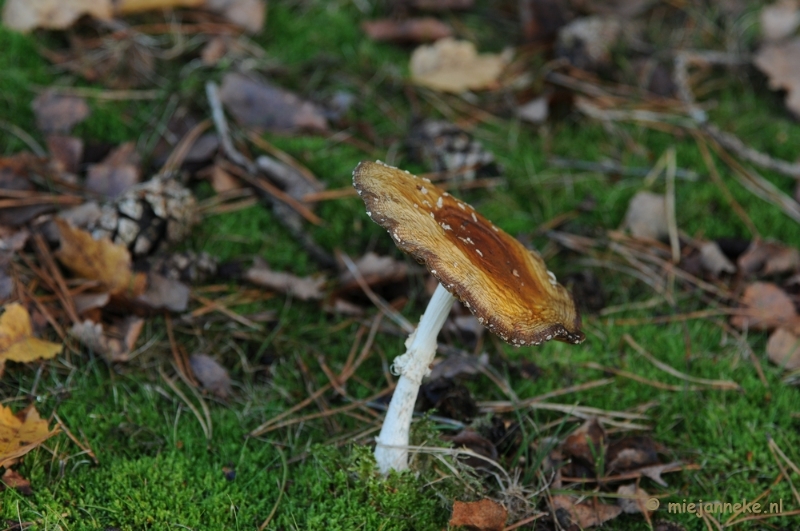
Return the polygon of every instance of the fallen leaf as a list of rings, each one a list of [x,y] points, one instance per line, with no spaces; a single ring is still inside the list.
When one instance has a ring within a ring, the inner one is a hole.
[[[773,90],[787,90],[785,101],[788,108],[796,117],[800,117],[800,38],[795,38],[791,40],[775,44],[766,44],[759,49],[754,58],[754,64],[769,78],[769,87]]]
[[[388,256],[382,256],[370,251],[366,253],[355,262],[356,268],[363,279],[369,286],[375,286],[387,283],[392,283],[397,282],[405,278],[408,272],[408,264],[404,261],[398,260]],[[347,269],[343,267],[342,272],[339,277],[340,291],[349,291],[355,289],[360,289],[356,280],[352,273]]]
[[[547,121],[549,114],[549,98],[545,96],[541,96],[531,100],[523,105],[519,106],[516,110],[516,114],[523,120],[538,125],[542,124]]]
[[[28,311],[20,303],[12,303],[5,306],[5,310],[0,319],[0,375],[6,361],[28,362],[40,359],[49,359],[54,357],[62,351],[62,345],[33,337],[33,329]]]
[[[269,83],[257,81],[238,73],[229,73],[224,76],[220,92],[221,101],[240,125],[254,127],[264,130],[280,132],[292,132],[300,130],[313,130],[324,131],[328,129],[327,121],[322,112],[317,106],[310,102],[302,100],[297,96]]]
[[[474,375],[480,373],[482,369],[488,367],[489,363],[489,358],[487,353],[483,353],[477,356],[464,353],[459,351],[450,354],[443,358],[436,358],[429,377],[431,381],[441,378],[452,379],[462,375]]]
[[[77,313],[81,315],[89,311],[105,307],[110,302],[111,298],[109,293],[105,292],[101,293],[83,293],[71,296]]]
[[[410,8],[422,11],[443,11],[447,12],[452,11],[461,11],[469,9],[474,5],[474,0],[399,0],[396,4],[403,4]]]
[[[144,320],[137,317],[127,317],[105,328],[102,323],[96,323],[90,320],[86,320],[73,325],[70,332],[84,346],[101,355],[110,362],[125,362],[130,360],[129,355],[135,344],[144,324]]]
[[[606,469],[607,474],[618,474],[634,470],[645,466],[649,466],[658,464],[658,451],[655,443],[652,438],[645,436],[628,436],[609,444],[605,455]]]
[[[33,494],[31,487],[30,481],[22,476],[14,470],[7,468],[0,479],[6,488],[10,488],[14,489],[21,494],[25,496],[29,496]]]
[[[190,364],[194,375],[204,388],[208,390],[218,397],[223,399],[229,396],[231,389],[231,381],[226,369],[210,356],[203,354],[195,354],[190,357]]]
[[[105,237],[97,241],[87,232],[73,227],[65,220],[57,218],[56,223],[60,233],[61,246],[55,254],[59,261],[81,278],[98,281],[106,287],[112,295],[125,293],[135,296],[143,291],[145,277],[142,273],[135,274],[132,270],[130,253],[123,245],[115,244]]]
[[[622,509],[616,505],[605,504],[594,498],[588,499],[580,503],[573,503],[579,498],[575,498],[565,495],[557,495],[552,497],[552,502],[555,510],[561,509],[567,512],[570,518],[571,523],[577,524],[580,529],[598,526],[617,517],[622,513]]]
[[[635,471],[641,474],[641,475],[649,478],[659,485],[666,488],[669,484],[660,476],[664,473],[673,472],[681,470],[684,465],[681,461],[677,461],[669,463],[643,467]]]
[[[41,444],[46,440],[58,432],[57,427],[50,431],[47,420],[42,420],[32,404],[20,411],[15,415],[10,408],[0,404],[0,467],[8,467],[12,465],[20,458]]]
[[[423,45],[413,51],[410,62],[411,81],[419,85],[443,92],[460,93],[465,91],[486,89],[496,85],[499,77],[508,62],[501,54],[478,54],[473,43],[466,41],[459,41],[452,38],[444,38],[431,45]]]
[[[143,294],[136,298],[136,302],[142,303],[152,309],[164,309],[173,312],[182,312],[187,310],[190,293],[190,288],[185,284],[177,280],[164,277],[151,271],[147,276],[147,287]]]
[[[800,335],[785,327],[779,327],[769,337],[766,347],[766,351],[769,359],[776,365],[790,371],[800,369]],[[800,329],[800,325],[796,328]]]
[[[797,315],[793,301],[780,287],[772,283],[762,282],[756,282],[747,286],[742,296],[740,303],[746,309],[746,313],[741,315],[734,315],[731,319],[731,323],[739,329],[770,330],[797,320]]]
[[[118,38],[110,34],[100,36],[72,33],[69,40],[70,49],[55,51],[40,47],[41,53],[49,60],[61,68],[75,73],[83,77],[88,81],[101,83],[112,89],[126,89],[144,86],[155,83],[157,78],[155,74],[156,58],[151,44],[135,38]]]
[[[759,16],[762,35],[766,41],[778,41],[791,36],[800,25],[800,3],[796,0],[780,0],[762,8]]]
[[[415,43],[432,42],[452,35],[452,29],[446,24],[432,17],[401,20],[389,19],[383,19],[364,22],[361,26],[369,38],[378,41],[386,41],[402,43]]]
[[[46,159],[42,159],[28,152],[21,152],[9,157],[0,157],[0,189],[22,192],[33,192],[35,188],[30,176],[37,176],[46,182],[55,177],[53,169]],[[54,209],[54,205],[44,204],[24,206],[0,208],[0,225],[7,225],[15,227],[21,226],[37,216]]]
[[[289,294],[302,300],[314,300],[321,299],[323,295],[323,291],[326,281],[325,277],[299,277],[290,273],[271,271],[264,263],[253,266],[244,273],[245,279],[257,285],[276,291]]]
[[[205,4],[207,8],[220,14],[229,21],[245,30],[247,32],[253,34],[260,32],[263,28],[266,15],[266,0],[205,0]]]
[[[294,167],[284,163],[272,157],[266,156],[259,156],[255,161],[258,168],[265,172],[273,182],[277,183],[281,188],[285,192],[295,199],[302,201],[305,195],[321,191],[325,188],[324,183],[313,178],[313,175],[307,175]]]
[[[624,513],[632,514],[649,512],[645,503],[652,497],[644,490],[634,483],[625,485],[619,486],[617,490],[617,505],[621,508]]]
[[[507,509],[501,504],[489,499],[484,499],[474,502],[462,502],[457,500],[454,502],[452,514],[449,523],[450,526],[463,526],[469,529],[479,531],[500,531],[504,528],[507,517]]]
[[[73,174],[77,173],[83,156],[84,148],[83,142],[80,138],[69,136],[54,134],[46,136],[46,144],[52,160],[59,165],[58,171],[71,173]]]
[[[203,6],[206,0],[114,0],[114,10],[117,15],[128,15],[153,10],[162,10],[183,7],[198,7]]]
[[[51,29],[65,29],[70,27],[82,16],[87,15],[102,20],[110,20],[112,16],[112,2],[108,0],[7,0],[3,7],[3,22],[8,28],[23,32],[28,32],[36,28]]]
[[[468,423],[478,415],[478,408],[474,398],[466,386],[453,380],[446,379],[426,381],[420,388],[416,408],[422,411],[436,409],[437,415]]]
[[[456,435],[451,437],[445,436],[443,438],[451,443],[454,448],[465,448],[492,461],[497,461],[498,457],[498,453],[494,444],[489,440],[473,430],[469,429],[464,429]],[[479,457],[462,455],[458,459],[465,464],[475,469],[489,469],[493,466],[485,459]]]
[[[111,200],[116,199],[140,181],[141,172],[139,167],[140,161],[133,142],[126,142],[113,150],[101,163],[89,165],[85,186],[87,190]]]
[[[575,67],[588,70],[594,69],[610,63],[611,59],[610,51],[623,34],[623,23],[617,16],[590,16],[576,19],[560,29],[557,40],[556,48],[557,56],[567,59]]]
[[[519,4],[519,18],[524,34],[526,42],[533,42],[551,46],[559,31],[567,23],[567,6],[561,0],[521,0]]]
[[[717,278],[721,273],[732,274],[736,272],[736,267],[726,256],[715,241],[709,241],[702,244],[700,248],[700,259],[703,268]]]
[[[562,446],[562,450],[566,456],[581,459],[587,464],[594,466],[605,454],[606,432],[602,425],[594,417],[585,421],[582,425],[566,438]]]
[[[785,273],[797,270],[800,266],[800,250],[787,246],[779,242],[771,241],[754,240],[744,253],[738,258],[737,263],[744,274],[755,274],[768,275]]]
[[[641,191],[636,193],[629,203],[625,217],[624,226],[629,229],[633,237],[659,240],[668,236],[668,229],[665,199],[663,195],[645,191]]]
[[[35,116],[38,129],[44,133],[68,133],[74,126],[87,118],[91,112],[85,99],[77,96],[59,94],[56,90],[46,90],[33,99],[32,106]]]

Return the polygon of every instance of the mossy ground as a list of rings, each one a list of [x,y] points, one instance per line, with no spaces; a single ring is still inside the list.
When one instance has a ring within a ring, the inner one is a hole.
[[[11,489],[2,493],[2,518],[34,524],[32,529],[255,529],[277,505],[269,529],[441,529],[447,526],[448,510],[462,479],[430,482],[442,470],[432,466],[420,478],[409,474],[382,480],[371,473],[369,451],[346,436],[364,429],[363,417],[336,416],[335,420],[301,422],[252,440],[244,437],[250,430],[302,400],[327,381],[319,367],[320,356],[336,373],[343,365],[359,324],[324,312],[317,305],[278,297],[237,311],[274,310],[278,322],[235,340],[233,325],[222,324],[200,333],[178,326],[178,338],[190,352],[213,353],[229,368],[236,383],[233,398],[226,403],[209,400],[213,435],[207,440],[196,417],[162,379],[158,367],[171,372],[162,319],[151,319],[140,341],[141,354],[127,366],[110,366],[86,352],[42,366],[9,366],[0,384],[4,401],[18,408],[30,400],[34,385],[36,405],[45,415],[54,412],[97,453],[97,465],[62,434],[28,456],[19,470],[32,481],[33,495],[25,498]],[[614,384],[569,395],[561,401],[620,411],[651,402],[652,435],[676,457],[702,465],[699,470],[669,475],[666,501],[754,499],[780,474],[766,443],[771,436],[793,461],[800,463],[799,391],[781,382],[781,371],[764,361],[765,335],[752,333],[746,341],[762,359],[769,385],[764,387],[738,344],[713,320],[658,325],[622,326],[612,318],[585,317],[587,341],[580,347],[552,343],[536,349],[499,348],[492,356],[534,359],[543,372],[535,382],[509,375],[514,390],[521,399],[605,376],[581,365],[590,361],[631,371],[648,378],[680,385],[622,346],[626,332],[663,361],[694,376],[736,381],[743,391],[666,392],[619,377]],[[624,165],[649,166],[669,148],[675,148],[679,167],[698,172],[700,181],[677,183],[678,223],[686,233],[708,237],[749,237],[746,229],[711,182],[695,140],[624,124],[618,129],[644,149],[644,154],[630,153],[624,139],[579,115],[569,115],[538,130],[506,117],[501,124],[483,125],[475,131],[506,168],[507,186],[464,194],[484,214],[510,233],[531,235],[539,224],[575,207],[591,194],[598,206],[571,221],[569,227],[590,232],[619,226],[630,198],[642,187],[642,180],[548,168],[548,156],[598,161],[614,153]],[[320,100],[340,89],[358,95],[353,118],[371,124],[384,147],[399,143],[411,117],[403,91],[407,50],[366,40],[358,24],[369,15],[348,2],[271,3],[267,27],[257,41],[280,67],[280,83]],[[306,275],[317,271],[313,263],[264,207],[260,206],[203,220],[185,246],[225,259],[261,255],[273,268]],[[735,83],[709,97],[718,103],[709,116],[723,129],[739,134],[755,147],[792,161],[800,144],[800,126],[789,119],[778,98],[756,83]],[[220,69],[194,69],[185,76],[165,76],[168,85],[156,101],[107,102],[90,99],[93,114],[76,132],[84,138],[114,142],[141,139],[163,115],[173,94],[206,114],[203,81],[221,77]],[[42,36],[24,36],[0,29],[0,120],[37,135],[30,105],[37,86],[68,82],[36,53]],[[399,255],[384,231],[368,221],[358,200],[324,202],[317,211],[327,224],[311,232],[322,246],[357,256],[368,249]],[[373,156],[348,145],[318,137],[275,137],[268,139],[307,164],[330,188],[347,187],[355,163]],[[797,224],[738,185],[717,159],[724,179],[763,235],[797,245],[800,237]],[[369,397],[384,386],[382,356],[389,359],[402,349],[402,338],[379,333],[371,356],[347,390],[353,398]],[[460,26],[488,50],[506,46],[508,25],[483,5]],[[610,304],[622,304],[652,297],[648,287],[614,272],[596,270]],[[646,317],[702,307],[692,292],[680,293],[678,306],[626,312],[624,317]],[[583,269],[580,256],[560,254],[551,266],[560,276]],[[7,155],[27,148],[16,136],[0,129],[0,153]],[[768,501],[783,499],[785,510],[798,509],[785,480],[771,491]],[[478,379],[470,384],[480,400],[504,398],[488,381]],[[642,529],[641,516],[626,516],[608,524],[612,529]],[[413,322],[422,310],[418,282],[404,313]],[[696,530],[705,527],[695,516],[660,514]],[[525,415],[528,429],[556,417],[536,410]],[[777,186],[790,193],[792,180],[764,172]],[[534,235],[533,243],[544,246],[546,238]],[[278,498],[285,472],[287,477],[283,497]],[[644,480],[649,491],[664,491]]]

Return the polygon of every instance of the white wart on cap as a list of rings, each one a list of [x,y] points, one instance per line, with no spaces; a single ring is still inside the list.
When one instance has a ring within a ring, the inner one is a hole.
[[[553,339],[574,343],[581,343],[585,336],[580,330],[580,317],[570,294],[556,279],[536,252],[527,249],[517,240],[498,228],[467,204],[453,197],[427,180],[380,162],[363,161],[357,166],[353,174],[354,186],[365,203],[371,219],[387,230],[399,248],[424,264],[443,286],[466,305],[482,324],[507,342],[515,346],[534,345]]]

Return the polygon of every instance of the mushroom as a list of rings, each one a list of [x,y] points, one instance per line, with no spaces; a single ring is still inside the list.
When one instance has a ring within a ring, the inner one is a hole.
[[[380,162],[363,161],[353,171],[354,186],[366,205],[368,216],[388,231],[398,247],[424,265],[439,283],[416,329],[406,341],[406,353],[394,359],[392,370],[399,378],[377,441],[375,456],[381,473],[407,469],[410,424],[419,388],[435,355],[436,340],[455,299],[460,300],[482,324],[505,341],[515,346],[536,345],[552,339],[578,344],[585,338],[580,329],[580,318],[571,295],[547,268],[542,258],[475,211],[473,207],[457,199],[425,179]]]

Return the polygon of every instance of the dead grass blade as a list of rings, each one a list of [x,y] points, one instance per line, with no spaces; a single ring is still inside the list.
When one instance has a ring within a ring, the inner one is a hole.
[[[211,441],[211,427],[207,423],[206,419],[197,408],[176,385],[173,380],[166,375],[161,367],[158,367],[159,373],[162,379],[170,388],[184,403],[194,415],[199,423],[207,441]]]
[[[603,366],[594,362],[588,362],[581,365],[584,367],[610,373],[642,383],[658,389],[677,392],[688,391],[699,391],[706,390],[706,387],[696,386],[691,385],[681,386],[673,385],[645,378],[630,372],[611,367]]]
[[[623,338],[633,349],[652,364],[663,371],[673,376],[682,380],[707,386],[713,389],[722,390],[733,390],[740,391],[741,387],[734,382],[721,380],[713,380],[689,376],[660,361],[647,351],[633,339],[630,335],[626,333]]]

